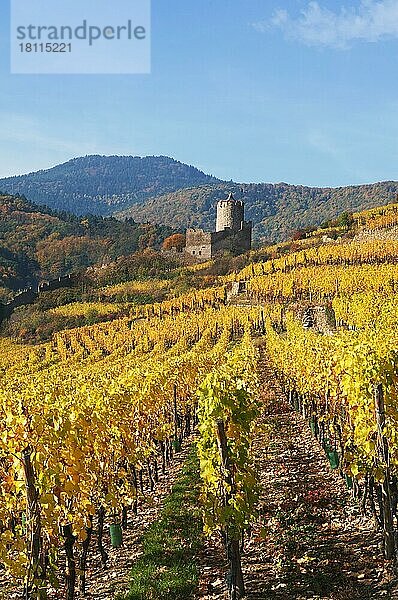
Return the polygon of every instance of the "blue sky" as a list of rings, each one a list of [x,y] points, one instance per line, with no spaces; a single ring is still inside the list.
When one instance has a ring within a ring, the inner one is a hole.
[[[246,182],[277,181],[313,185],[345,185],[398,178],[398,0],[266,0],[189,0],[152,0],[152,73],[148,75],[64,75],[11,75],[9,67],[9,0],[0,0],[0,177],[52,166],[75,156],[90,154],[168,155],[222,178]],[[118,0],[112,0],[116,13]]]

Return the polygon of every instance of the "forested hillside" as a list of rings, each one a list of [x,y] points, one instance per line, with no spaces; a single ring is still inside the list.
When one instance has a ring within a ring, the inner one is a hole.
[[[142,204],[136,205],[118,215],[123,218],[129,216],[141,222],[149,221],[181,228],[192,226],[210,230],[214,229],[216,204],[219,199],[225,198],[227,193],[231,191],[245,202],[246,219],[254,222],[254,237],[259,241],[275,242],[287,239],[297,230],[312,225],[317,225],[345,211],[356,211],[395,201],[398,191],[398,182],[383,182],[375,184],[337,188],[316,188],[289,185],[285,183],[271,184],[254,184],[244,185],[232,183],[222,183],[183,190],[147,200]]]
[[[59,210],[66,210],[78,215],[88,214],[111,215],[114,211],[126,208],[149,197],[156,196],[180,189],[217,181],[216,179],[203,173],[197,169],[167,157],[98,156],[94,155],[74,159],[49,169],[29,174],[0,180],[0,190],[13,194],[23,194],[32,201]]]
[[[221,181],[192,167],[167,157],[97,156],[87,156],[74,159],[50,169],[29,174],[0,180],[0,190],[14,194],[23,194],[32,201],[59,210],[66,210],[77,215],[91,214],[116,216],[121,219],[132,217],[139,223],[151,222],[177,228],[197,225],[211,231],[214,227],[216,202],[231,191],[246,202],[246,217],[254,222],[254,236],[257,241],[280,241],[289,238],[295,230],[311,225],[317,225],[345,211],[362,210],[395,200],[398,192],[398,183],[393,181],[364,185],[335,188],[308,187],[283,183],[253,183],[249,184]]]
[[[80,218],[64,213],[58,213],[36,205],[22,197],[0,196],[0,288],[6,289],[14,290],[34,282],[39,278],[56,277],[96,264],[130,254],[139,249],[158,245],[170,231],[166,228],[147,225],[138,225],[132,221],[120,222],[113,218],[89,217]]]

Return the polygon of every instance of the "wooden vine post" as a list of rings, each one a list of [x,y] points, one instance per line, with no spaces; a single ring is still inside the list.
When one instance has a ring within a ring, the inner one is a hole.
[[[226,537],[227,553],[230,566],[230,578],[229,582],[230,596],[230,600],[238,600],[244,597],[245,591],[241,565],[240,546],[240,540],[241,536],[239,532],[235,531],[229,531],[227,525]],[[230,491],[225,493],[224,502],[226,507],[234,492],[232,466],[228,453],[227,440],[224,421],[220,418],[217,422],[217,435],[218,445],[225,477],[226,483]]]
[[[177,452],[178,448],[178,429],[179,421],[177,405],[177,388],[176,384],[174,384],[173,389],[173,400],[174,422],[174,433],[175,449]]]
[[[79,589],[82,596],[84,597],[86,593],[86,573],[88,552],[93,530],[92,516],[90,515],[88,518],[89,524],[85,531],[87,536],[82,545],[82,549],[79,564]]]
[[[29,555],[29,565],[25,585],[25,596],[26,600],[30,600],[30,598],[37,598],[40,600],[46,596],[44,577],[44,567],[41,528],[41,517],[38,491],[36,487],[36,482],[34,469],[31,458],[32,453],[31,448],[27,447],[22,453],[22,462],[24,473],[26,489],[27,509],[28,553]]]
[[[181,441],[178,434],[178,430],[180,425],[180,419],[178,414],[177,401],[177,387],[174,383],[173,390],[173,400],[174,434],[174,441],[173,448],[175,452],[180,452]]]
[[[379,458],[385,467],[384,479],[381,485],[382,508],[383,520],[384,550],[385,558],[390,560],[394,558],[395,552],[394,530],[392,508],[392,504],[390,486],[390,478],[389,455],[388,442],[384,435],[385,421],[385,416],[384,397],[382,384],[376,384],[374,387],[374,393],[375,409],[377,425],[377,447]]]
[[[75,537],[72,532],[72,526],[68,524],[62,527],[62,534],[64,538],[64,546],[66,557],[66,600],[74,600],[75,595],[76,575],[76,562],[74,556],[74,549]]]
[[[104,548],[103,543],[103,534],[104,526],[105,512],[105,508],[101,505],[98,511],[97,539],[97,547],[100,554],[102,564],[103,568],[107,568],[108,556]],[[137,491],[137,485],[136,488]],[[138,481],[137,484],[138,486]]]

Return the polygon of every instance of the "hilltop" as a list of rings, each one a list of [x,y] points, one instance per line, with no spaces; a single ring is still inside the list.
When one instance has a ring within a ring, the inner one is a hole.
[[[172,192],[182,188],[196,186],[219,181],[215,178],[205,174],[196,168],[163,156],[134,157],[130,156],[109,156],[92,155],[73,159],[49,169],[24,175],[0,179],[0,190],[13,194],[23,194],[33,202],[46,205],[53,209],[69,211],[77,215],[93,214],[111,216],[114,212],[142,202],[147,198]]]
[[[189,226],[202,227],[207,230],[213,230],[216,202],[231,192],[246,203],[246,217],[254,222],[254,239],[261,243],[287,240],[296,230],[312,225],[317,225],[345,211],[356,211],[395,201],[398,191],[398,182],[390,181],[371,184],[333,188],[310,187],[283,183],[241,183],[222,181],[193,167],[165,156],[136,157],[132,156],[103,156],[94,155],[74,159],[52,168],[25,175],[0,179],[0,190],[12,194],[22,194],[37,204],[44,204],[55,210],[65,210],[78,215],[90,214],[116,217],[121,220],[131,216],[138,222],[149,222],[183,229]]]

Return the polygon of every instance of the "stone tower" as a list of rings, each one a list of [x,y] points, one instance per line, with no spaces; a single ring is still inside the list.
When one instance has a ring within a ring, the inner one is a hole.
[[[237,232],[242,230],[244,222],[244,203],[240,200],[235,200],[232,193],[230,193],[227,199],[219,201],[217,205],[216,232],[220,232],[228,229],[234,232]]]
[[[244,222],[244,205],[243,201],[234,199],[231,192],[227,199],[220,200],[217,205],[216,232],[206,232],[201,229],[187,229],[186,234],[186,242],[185,253],[191,255],[199,260],[208,260],[214,257],[221,252],[228,252],[235,256],[251,250],[252,228],[252,222]]]

